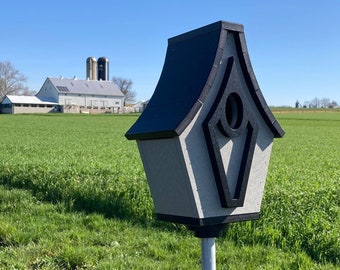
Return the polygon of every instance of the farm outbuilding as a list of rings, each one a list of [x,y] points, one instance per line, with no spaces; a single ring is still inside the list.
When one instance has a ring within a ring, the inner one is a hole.
[[[124,95],[113,81],[84,80],[80,80],[76,78],[71,79],[61,78],[63,77],[57,78],[48,77],[45,81],[39,92],[35,96],[44,101],[51,102],[55,102],[59,104],[62,112],[79,113],[101,113],[108,112],[115,113],[122,112],[124,101]]]
[[[140,101],[135,104],[131,107],[130,106],[130,110],[128,110],[129,112],[140,113],[138,112],[143,112],[148,104],[149,100],[145,101]]]
[[[6,114],[29,113],[46,113],[60,110],[59,109],[59,104],[55,102],[45,101],[40,100],[37,96],[24,96],[6,95],[2,101],[0,105],[0,112]]]

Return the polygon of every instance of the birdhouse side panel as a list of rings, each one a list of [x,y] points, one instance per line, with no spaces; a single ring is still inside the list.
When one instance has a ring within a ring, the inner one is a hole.
[[[198,213],[190,184],[186,167],[178,137],[173,138],[152,140],[137,140],[138,147],[141,155],[147,179],[153,200],[155,208],[157,214],[189,217],[196,218],[198,217]]]

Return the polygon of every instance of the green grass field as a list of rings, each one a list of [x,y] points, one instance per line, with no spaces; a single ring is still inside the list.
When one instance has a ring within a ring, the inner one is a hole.
[[[49,114],[45,115],[0,115],[0,123],[2,132],[0,144],[0,269],[200,269],[200,240],[182,226],[155,221],[153,213],[153,206],[140,158],[135,142],[126,140],[124,134],[139,115],[77,115]],[[340,190],[339,186],[340,172],[340,112],[298,112],[280,111],[275,114],[286,133],[285,138],[275,140],[268,175],[260,220],[230,225],[228,231],[217,240],[217,269],[340,269]]]

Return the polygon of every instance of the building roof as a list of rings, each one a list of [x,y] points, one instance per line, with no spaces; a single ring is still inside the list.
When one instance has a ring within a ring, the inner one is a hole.
[[[149,100],[145,101],[146,100],[140,100],[142,101],[138,101],[137,103],[132,106],[135,108],[143,108],[148,104]]]
[[[47,77],[56,88],[58,93],[66,94],[64,93],[82,94],[99,95],[125,97],[124,95],[115,83],[111,81],[86,80],[75,79],[59,78]]]
[[[58,103],[53,102],[49,102],[43,101],[38,98],[35,96],[22,96],[10,95],[6,95],[2,102],[0,103],[4,104],[8,104],[12,103],[13,104],[29,104],[54,105],[58,105]]]

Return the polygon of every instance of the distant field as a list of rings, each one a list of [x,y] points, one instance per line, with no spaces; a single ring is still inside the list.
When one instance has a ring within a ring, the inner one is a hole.
[[[324,113],[338,113],[340,112],[340,108],[332,108],[334,109],[326,108],[298,108],[280,107],[271,108],[271,110],[275,113],[284,113],[282,112],[291,113],[313,113],[317,112]]]
[[[184,227],[158,222],[154,219],[152,202],[135,141],[126,141],[124,134],[139,115],[77,115],[49,114],[45,115],[0,115],[1,135],[0,150],[0,269],[200,269],[200,243]],[[286,133],[285,138],[275,140],[269,169],[260,221],[231,224],[227,233],[217,241],[217,268],[223,269],[340,269],[340,190],[339,186],[340,172],[340,112],[290,111],[286,113],[274,110],[276,116]]]

